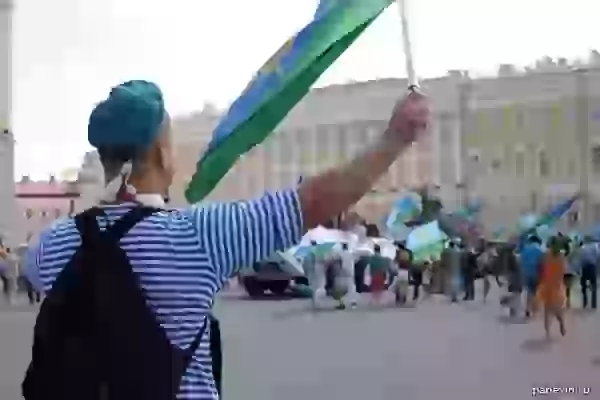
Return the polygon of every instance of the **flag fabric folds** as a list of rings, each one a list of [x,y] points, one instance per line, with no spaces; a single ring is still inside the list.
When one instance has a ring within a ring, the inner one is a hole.
[[[415,228],[408,236],[406,243],[406,247],[413,252],[413,260],[416,262],[420,262],[438,258],[444,248],[444,244],[448,237],[440,228],[437,220],[432,222]]]
[[[394,0],[322,0],[312,21],[297,34],[289,39],[266,63],[236,101],[232,105],[216,128],[207,149],[197,164],[196,170],[185,193],[187,201],[194,204],[209,194],[238,159],[253,147],[261,143],[285,117],[288,113],[307,93],[314,83]]]
[[[393,230],[398,227],[402,227],[405,223],[418,217],[422,210],[422,205],[420,197],[416,194],[406,194],[395,202],[385,222],[385,225],[388,230]]]
[[[567,199],[556,204],[551,207],[545,212],[539,216],[536,217],[531,215],[525,216],[528,218],[523,218],[518,228],[518,233],[513,239],[520,243],[521,243],[530,235],[537,232],[537,229],[542,226],[552,227],[580,198],[580,194],[576,193]]]
[[[557,222],[563,215],[569,211],[569,210],[577,200],[579,200],[580,196],[579,194],[575,194],[566,200],[559,203],[552,207],[537,220],[536,226],[543,225],[551,225]]]

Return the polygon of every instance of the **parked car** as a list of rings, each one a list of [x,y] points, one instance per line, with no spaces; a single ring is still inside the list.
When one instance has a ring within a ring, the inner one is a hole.
[[[252,267],[243,268],[240,273],[239,278],[240,283],[251,298],[256,298],[261,297],[267,292],[280,296],[285,294],[293,281],[296,285],[308,285],[308,280],[305,276],[302,267],[301,262],[289,253],[284,253],[278,252],[263,262],[255,263]]]

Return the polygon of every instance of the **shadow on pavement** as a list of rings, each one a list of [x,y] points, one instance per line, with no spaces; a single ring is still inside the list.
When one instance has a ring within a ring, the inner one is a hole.
[[[481,302],[471,300],[469,301],[462,301],[461,303],[466,311],[472,312],[476,312],[481,311],[484,307],[485,304]]]
[[[592,315],[594,315],[594,310],[581,308],[571,308],[567,310],[568,313],[574,316],[582,318],[586,318]]]
[[[407,305],[398,306],[392,303],[388,303],[382,305],[368,304],[351,311],[364,312],[375,312],[398,311],[413,311],[417,309],[416,304],[411,303],[405,304]]]
[[[523,325],[528,323],[529,321],[526,317],[522,316],[517,316],[501,315],[497,318],[500,323],[507,325]]]
[[[235,293],[222,293],[219,298],[224,301],[254,301],[258,302],[265,301],[286,301],[293,300],[299,298],[291,294],[275,295],[270,293],[259,296],[254,297],[250,297],[247,293],[243,292],[239,292]]]
[[[325,314],[340,313],[372,313],[396,311],[396,312],[409,311],[413,311],[417,309],[416,304],[408,304],[404,306],[397,306],[393,304],[373,305],[367,304],[360,304],[355,308],[348,308],[341,310],[336,309],[334,305],[330,306],[324,306],[316,309],[312,307],[312,305],[272,313],[272,320],[283,320],[308,315],[313,315],[317,316]]]
[[[545,338],[530,338],[532,339],[527,339],[521,344],[521,348],[525,351],[534,353],[537,352],[545,352],[549,350],[552,346],[552,341]]]
[[[333,307],[329,308],[324,308],[326,307],[314,309],[311,304],[303,307],[279,311],[272,314],[272,320],[286,320],[291,318],[304,316],[309,315],[318,315],[349,311],[347,310],[338,310]]]

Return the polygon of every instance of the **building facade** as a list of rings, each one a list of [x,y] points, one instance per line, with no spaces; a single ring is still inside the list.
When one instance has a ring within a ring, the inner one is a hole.
[[[77,210],[77,203],[80,196],[78,191],[76,182],[67,182],[59,181],[52,177],[46,181],[32,181],[27,177],[23,177],[16,185],[16,197],[18,209],[18,213],[21,221],[21,231],[22,235],[20,242],[27,242],[32,239],[35,239],[42,230],[54,221],[58,219],[74,215]]]
[[[540,213],[549,206],[578,191],[588,193],[565,220],[566,228],[579,228],[600,220],[600,67],[600,54],[594,54],[589,63],[573,67],[563,61],[542,63],[533,70],[519,72],[509,66],[502,66],[496,77],[470,78],[466,73],[454,71],[443,77],[423,81],[422,86],[432,100],[432,124],[429,132],[396,162],[374,190],[358,203],[357,211],[372,221],[379,220],[402,191],[426,184],[439,187],[438,193],[449,209],[456,208],[473,198],[483,201],[482,220],[489,227],[516,220],[524,213]],[[370,144],[386,127],[390,113],[399,95],[406,90],[406,81],[399,79],[382,79],[314,89],[300,102],[267,140],[241,158],[206,201],[238,200],[255,197],[267,190],[274,190],[295,185],[301,177],[309,176],[346,161]],[[185,204],[183,193],[220,117],[218,110],[207,106],[203,111],[189,116],[174,118],[173,123],[178,169],[170,195],[175,207]]]
[[[19,228],[20,226],[16,211],[14,180],[14,147],[15,143],[13,134],[11,130],[12,84],[12,0],[0,0],[0,182],[2,186],[0,193],[0,238],[10,246],[14,246],[20,236]]]
[[[564,229],[580,229],[600,221],[600,69],[592,63],[574,68],[558,62],[532,71],[518,72],[505,65],[496,78],[473,79],[463,76],[456,86],[458,106],[454,112],[442,115],[438,133],[442,151],[438,164],[440,180],[446,188],[444,197],[464,201],[470,197],[479,197],[486,205],[482,215],[487,226],[492,226],[507,221],[516,221],[519,216],[526,213],[538,213],[579,191],[587,193],[562,223]],[[457,148],[455,152],[442,152],[447,147]]]
[[[312,90],[290,113],[284,121],[265,142],[248,153],[236,164],[206,201],[245,199],[257,196],[267,190],[274,190],[296,185],[300,178],[310,176],[346,161],[370,144],[386,128],[390,113],[400,93],[406,90],[406,81],[394,79],[382,80],[331,86]],[[423,139],[394,164],[389,173],[379,183],[376,189],[357,204],[358,211],[369,218],[375,218],[387,210],[400,191],[432,181],[433,137],[427,134]],[[178,173],[171,192],[175,205],[184,204],[182,195],[185,187],[195,170],[195,165],[209,140],[219,118],[216,109],[187,117],[174,119],[174,129],[177,145]]]

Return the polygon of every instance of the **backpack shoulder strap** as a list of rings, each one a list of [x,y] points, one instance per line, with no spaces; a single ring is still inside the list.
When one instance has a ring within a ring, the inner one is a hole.
[[[110,237],[112,241],[117,242],[121,240],[125,234],[131,230],[135,225],[151,215],[159,211],[159,209],[150,207],[134,207],[119,219],[104,232],[104,235]]]
[[[203,336],[211,322],[211,317],[208,313],[204,319],[203,323],[197,334],[194,338],[192,342],[186,351],[184,362],[184,369],[187,369],[190,363],[193,356],[196,352],[198,348]]]
[[[75,225],[80,234],[82,242],[82,247],[86,247],[96,241],[100,236],[100,231],[96,219],[97,217],[106,215],[102,209],[98,207],[93,207],[81,213],[77,214],[74,218]]]
[[[103,232],[100,231],[96,218],[100,216],[106,216],[105,211],[98,207],[94,207],[83,212],[75,216],[75,224],[81,236],[82,242],[82,246],[86,247],[95,243],[103,237],[110,237],[114,243],[121,240],[124,235],[138,223],[159,210],[159,209],[148,207],[136,207],[131,209],[123,216],[110,226]]]

